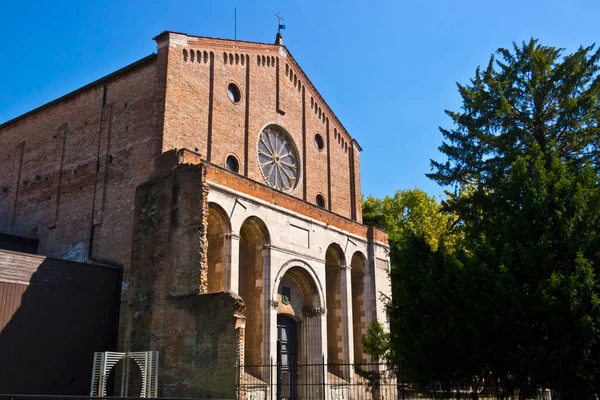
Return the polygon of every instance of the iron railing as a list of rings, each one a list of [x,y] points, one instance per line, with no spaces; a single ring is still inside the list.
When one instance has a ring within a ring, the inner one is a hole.
[[[326,364],[321,362],[312,364],[299,364],[283,365],[276,363],[261,365],[239,365],[238,370],[238,399],[248,400],[253,399],[293,400],[308,399],[351,399],[355,400],[370,399],[398,399],[397,394],[398,388],[394,373],[381,364]],[[376,373],[379,378],[375,384],[371,384],[366,376]]]
[[[341,400],[432,400],[468,399],[489,400],[501,399],[528,400],[558,400],[549,389],[522,389],[508,390],[497,384],[487,384],[483,382],[454,385],[450,387],[433,384],[429,385],[422,385],[404,382],[401,375],[384,364],[369,363],[363,364],[333,363],[323,363],[283,365],[276,363],[257,365],[238,365],[238,400],[262,399],[267,400],[302,400],[306,399]]]

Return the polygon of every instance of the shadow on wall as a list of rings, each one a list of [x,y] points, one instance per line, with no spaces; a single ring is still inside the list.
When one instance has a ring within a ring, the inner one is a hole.
[[[0,394],[89,395],[93,355],[97,351],[115,350],[120,290],[121,270],[117,268],[78,263],[4,250],[0,250]]]

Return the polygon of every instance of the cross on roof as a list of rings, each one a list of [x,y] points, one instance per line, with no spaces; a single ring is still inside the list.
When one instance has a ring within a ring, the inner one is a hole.
[[[278,32],[282,31],[281,30],[281,29],[285,29],[285,25],[281,24],[281,21],[285,20],[280,16],[280,12],[274,15],[278,18]]]

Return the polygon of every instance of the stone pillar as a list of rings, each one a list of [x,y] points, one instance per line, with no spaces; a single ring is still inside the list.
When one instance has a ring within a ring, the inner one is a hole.
[[[342,320],[342,330],[344,341],[344,361],[349,364],[352,364],[354,360],[353,341],[353,335],[352,300],[351,277],[351,268],[347,265],[340,265],[340,284],[341,298]],[[349,366],[345,372],[345,377],[350,377],[350,369]]]
[[[231,232],[230,249],[230,263],[229,282],[226,282],[226,286],[229,285],[229,291],[239,294],[239,258],[240,236]]]
[[[279,301],[275,300],[269,300],[268,305],[269,324],[266,328],[270,333],[270,340],[268,344],[270,357],[265,362],[265,364],[269,364],[271,369],[269,376],[272,378],[268,389],[269,391],[267,394],[266,399],[276,399],[277,369],[276,365],[277,363],[277,341],[278,337],[277,326],[277,320]]]
[[[243,375],[244,347],[245,332],[246,318],[242,313],[236,312],[238,313],[234,313],[235,321],[236,338],[237,350],[237,364],[239,367],[238,375],[239,373],[238,379]]]
[[[376,318],[376,296],[374,278],[373,274],[369,267],[369,263],[365,266],[364,283],[364,296],[363,294],[364,302],[366,324],[368,328],[375,320]]]
[[[232,259],[232,232],[226,233],[224,238],[223,257],[223,290],[227,292],[231,291]]]
[[[271,295],[271,248],[270,244],[265,244],[262,248],[263,270],[263,276],[261,300],[262,300],[263,330],[264,334],[262,343],[263,349],[263,363],[265,364],[269,363],[271,355],[271,334],[272,314],[270,305]],[[276,320],[275,322],[275,328],[276,326]]]
[[[298,360],[300,364],[308,364],[305,371],[306,376],[300,376],[300,380],[301,389],[300,398],[315,399],[323,398],[323,393],[322,368],[319,364],[323,361],[322,342],[322,331],[321,326],[322,317],[325,313],[325,308],[312,305],[305,305],[302,310],[303,318],[301,322],[301,329],[299,333],[302,337],[303,347],[303,354],[299,354],[300,358]]]
[[[305,364],[314,364],[322,362],[323,357],[322,332],[322,317],[325,315],[326,309],[322,307],[310,305],[306,305],[303,309],[302,332],[304,344],[304,351],[303,358],[298,361]]]

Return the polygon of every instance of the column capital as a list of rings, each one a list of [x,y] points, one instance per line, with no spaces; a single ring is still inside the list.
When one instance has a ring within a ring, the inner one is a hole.
[[[279,301],[277,300],[269,300],[268,303],[271,308],[275,310],[279,307]]]
[[[306,317],[316,317],[324,315],[326,313],[326,309],[327,308],[310,305],[305,305],[303,308],[303,315]]]
[[[352,268],[350,266],[346,265],[342,265],[344,264],[340,265],[340,270],[345,271],[350,271]]]

